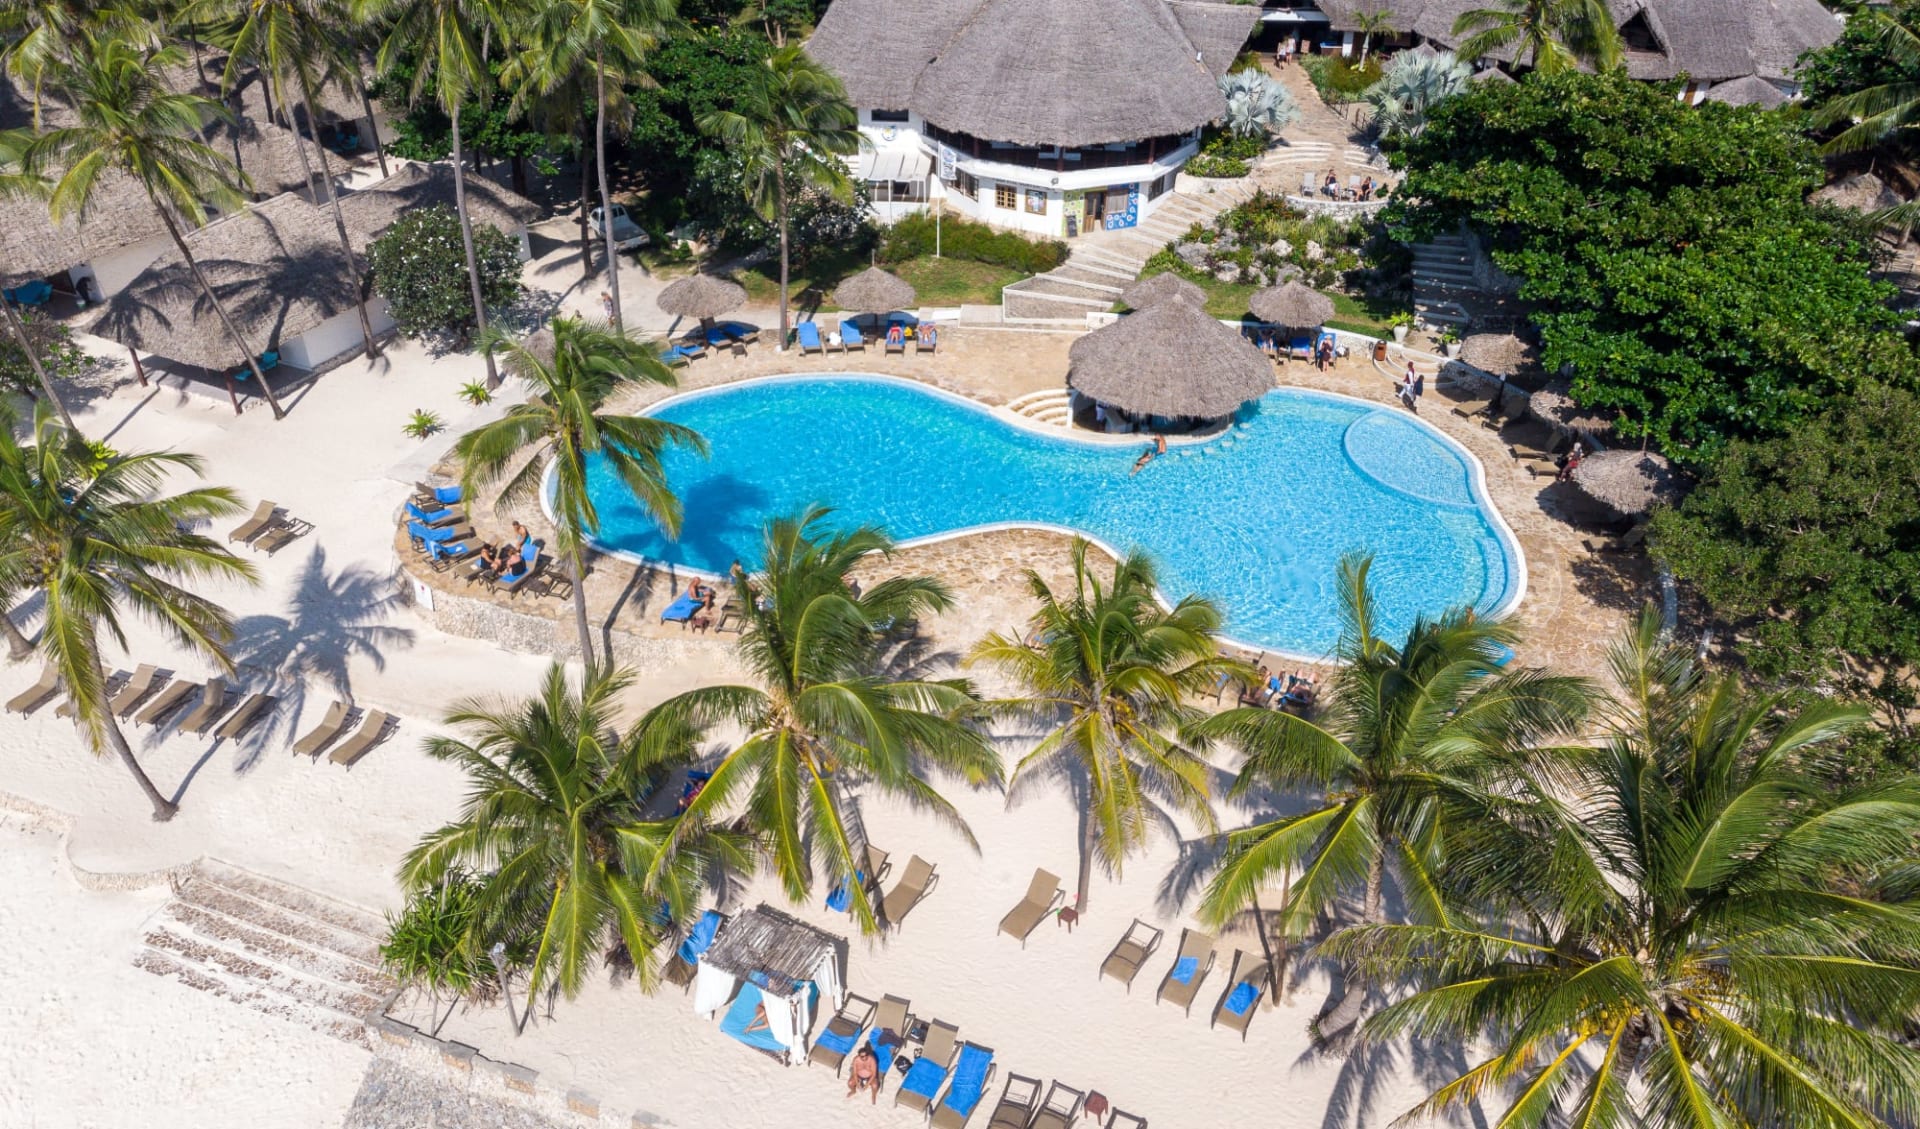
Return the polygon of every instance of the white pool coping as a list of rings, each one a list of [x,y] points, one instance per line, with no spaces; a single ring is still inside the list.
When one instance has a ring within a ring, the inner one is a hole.
[[[846,372],[781,374],[745,379],[677,393],[646,406],[641,413],[650,416],[676,404],[757,385],[851,378],[895,385],[944,399],[978,413],[990,420],[1059,442],[1095,448],[1139,445],[1143,436],[1082,436],[1034,421],[964,395],[914,379],[885,374]],[[1466,463],[1476,508],[1487,517],[1510,563],[1507,595],[1487,614],[1491,618],[1504,617],[1516,609],[1526,593],[1530,576],[1523,548],[1487,489],[1484,463],[1464,445],[1418,415],[1406,417],[1455,451]],[[897,541],[895,547],[903,549],[946,542],[989,532],[1032,530],[1081,537],[1115,558],[1123,560],[1126,554],[1093,534],[1070,527],[1039,521],[1011,521],[980,524]],[[590,536],[588,540],[598,552],[638,565],[656,564],[690,576],[716,580],[725,579],[723,574],[613,548]],[[1331,657],[1294,652],[1216,632],[1215,639],[1242,650],[1269,654],[1288,661],[1327,664]],[[1357,405],[1372,411],[1388,411],[1381,404],[1355,396],[1317,389],[1280,387],[1267,394],[1318,398]],[[541,493],[541,508],[550,522],[556,521],[552,501],[553,470],[549,464]],[[1231,429],[1192,441],[1202,444],[1232,435]],[[1165,609],[1174,607],[1164,592],[1156,590],[1156,598]],[[1407,494],[1430,506],[1439,504]]]

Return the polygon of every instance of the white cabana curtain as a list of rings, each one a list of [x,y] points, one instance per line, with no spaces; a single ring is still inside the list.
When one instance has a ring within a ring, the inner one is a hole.
[[[737,986],[737,979],[703,961],[697,967],[693,991],[693,1011],[708,1019],[712,1019],[731,999]]]

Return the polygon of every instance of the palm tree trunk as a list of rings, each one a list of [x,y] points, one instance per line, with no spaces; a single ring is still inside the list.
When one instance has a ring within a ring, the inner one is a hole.
[[[583,140],[580,158],[580,169],[579,186],[580,204],[579,223],[583,281],[591,275],[591,262],[592,254],[589,216],[591,208],[590,183],[592,172],[585,158],[585,145]]]
[[[321,180],[342,250],[350,267],[354,260],[354,255],[337,192],[332,178],[325,148],[318,143],[317,130],[314,140],[321,168]],[[362,285],[359,302],[356,307],[367,357],[371,359],[379,356],[367,309],[366,290]],[[310,123],[317,122],[310,83],[303,73],[299,78],[302,103]]]
[[[782,159],[775,169],[780,250],[780,274],[779,281],[780,303],[780,320],[778,346],[779,351],[786,351],[790,326],[789,321],[789,282],[790,268],[788,200],[784,164]]]
[[[584,551],[577,537],[569,555],[569,562],[572,574],[572,598],[584,669],[588,679],[592,676],[595,662],[584,587]]]
[[[5,316],[19,342],[44,393],[54,405],[67,429],[77,437],[79,433],[67,409],[50,380],[28,335],[25,324],[9,302],[0,301],[6,312]]]
[[[261,393],[270,405],[276,419],[284,419],[286,414],[270,387],[258,363],[255,351],[228,314],[191,252],[172,216],[149,189],[149,195],[168,232],[207,300],[216,313],[231,340],[240,348]]]
[[[134,777],[154,808],[152,819],[157,822],[168,822],[177,812],[179,806],[162,795],[138,762],[110,710],[103,700],[98,721],[109,745]],[[95,674],[101,685],[105,685],[105,674],[96,654],[93,659]],[[82,725],[90,719],[76,718]]]
[[[365,113],[369,131],[372,137],[382,178],[390,176],[383,144],[379,136],[377,122],[364,79],[356,67],[355,74],[355,82]]]
[[[1329,1001],[1316,1022],[1317,1032],[1322,1042],[1336,1048],[1347,1046],[1357,1031],[1358,1022],[1366,1002],[1368,985],[1355,969],[1350,966],[1345,970],[1341,995]],[[1382,919],[1382,900],[1385,860],[1384,853],[1376,853],[1369,865],[1362,909],[1363,924],[1379,924]]]
[[[470,283],[477,333],[484,334],[487,327],[483,292],[474,247],[471,222],[466,205],[460,114],[460,107],[457,102],[450,114],[456,210],[459,218],[466,264]],[[500,386],[500,377],[491,351],[482,349],[487,376],[487,388],[492,391]]]
[[[13,622],[9,611],[0,609],[0,625],[4,625],[4,633],[9,647],[8,662],[19,662],[33,654],[33,645]]]
[[[607,271],[612,308],[612,323],[616,332],[624,333],[624,322],[621,304],[617,250],[611,220],[612,206],[605,162],[605,77],[602,53],[596,50],[596,136],[595,147],[597,174],[602,205],[603,231],[607,261]]]
[[[290,124],[288,130],[302,168],[305,190],[304,194],[310,202],[315,202],[313,195],[314,174],[312,166],[307,155],[306,148],[297,127],[298,123],[291,120],[291,109],[288,113]],[[312,112],[308,107],[309,127],[315,129],[317,143],[317,128],[314,124]],[[238,164],[238,140],[236,132],[236,164]],[[283,95],[282,105],[288,104]],[[263,82],[263,88],[269,84]]]
[[[1076,900],[1074,908],[1080,913],[1085,914],[1088,904],[1090,883],[1096,840],[1096,821],[1091,810],[1082,812],[1081,843]]]

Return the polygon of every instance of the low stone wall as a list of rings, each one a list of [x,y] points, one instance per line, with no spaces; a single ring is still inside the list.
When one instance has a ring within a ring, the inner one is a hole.
[[[558,616],[534,614],[486,599],[459,595],[443,587],[431,587],[431,605],[420,600],[416,589],[406,592],[417,614],[435,628],[448,634],[484,640],[518,653],[548,656],[564,661],[579,658],[578,636],[570,602],[548,603]],[[617,628],[609,630],[595,624],[595,647],[608,648],[614,661],[644,674],[680,665],[704,647],[711,651],[716,639],[730,641],[734,636],[684,632],[668,637],[641,636]],[[621,562],[600,562],[617,568]]]
[[[561,1091],[541,1084],[538,1071],[518,1064],[489,1058],[471,1046],[435,1037],[408,1024],[383,1015],[367,1022],[376,1054],[412,1073],[427,1076],[481,1101],[524,1110],[554,1124],[578,1127],[614,1127],[640,1129],[663,1124],[654,1114],[636,1113],[625,1119],[603,1109],[596,1095],[576,1089]]]
[[[1289,205],[1310,216],[1328,216],[1348,220],[1370,218],[1386,208],[1390,201],[1384,198],[1364,201],[1345,201],[1289,194],[1286,198]]]

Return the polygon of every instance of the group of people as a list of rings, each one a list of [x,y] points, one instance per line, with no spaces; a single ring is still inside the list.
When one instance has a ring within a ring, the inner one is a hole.
[[[1369,173],[1356,188],[1349,191],[1342,189],[1336,170],[1330,167],[1322,184],[1322,194],[1337,199],[1347,196],[1360,201],[1369,201],[1377,186]]]
[[[511,524],[511,535],[496,546],[482,546],[479,555],[479,566],[487,573],[509,577],[515,577],[527,567],[524,558],[525,549],[531,541],[530,530],[515,519]]]
[[[1306,671],[1288,672],[1284,676],[1261,665],[1259,669],[1260,685],[1254,688],[1253,699],[1258,705],[1283,710],[1289,707],[1304,711],[1314,707],[1317,693],[1317,683]]]
[[[1396,388],[1396,395],[1404,406],[1416,415],[1418,411],[1417,402],[1424,394],[1424,374],[1418,373],[1410,361],[1406,370]]]
[[[1568,481],[1586,454],[1582,441],[1575,440],[1567,451],[1556,457],[1555,462],[1559,469],[1555,481]]]

